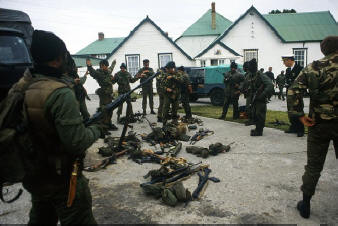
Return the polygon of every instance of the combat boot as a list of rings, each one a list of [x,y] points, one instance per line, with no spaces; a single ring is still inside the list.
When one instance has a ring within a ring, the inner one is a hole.
[[[303,195],[303,200],[299,201],[297,205],[297,208],[299,212],[302,217],[307,219],[308,218],[310,217],[310,201],[312,196],[308,196],[304,194]]]
[[[115,131],[118,130],[118,126],[117,128],[114,124],[110,124],[109,126],[109,130]]]
[[[256,129],[254,129],[250,131],[250,136],[262,136],[263,132]]]
[[[223,114],[217,119],[225,120],[225,114]]]
[[[150,113],[152,114],[156,114],[154,110],[152,108]]]

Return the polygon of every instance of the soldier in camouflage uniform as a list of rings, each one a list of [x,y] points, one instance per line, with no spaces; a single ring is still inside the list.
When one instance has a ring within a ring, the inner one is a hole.
[[[34,60],[34,69],[27,69],[24,76],[17,84],[22,85],[30,81],[35,80],[26,90],[24,99],[29,121],[29,130],[32,134],[33,149],[25,161],[30,163],[25,170],[26,174],[23,180],[23,186],[31,195],[32,206],[29,215],[29,225],[39,224],[44,225],[57,225],[58,219],[62,225],[80,224],[85,225],[96,225],[92,210],[92,198],[88,185],[88,181],[82,173],[83,159],[87,148],[91,146],[99,137],[104,135],[102,127],[98,125],[84,126],[82,118],[79,111],[79,107],[73,91],[69,83],[62,79],[62,75],[65,71],[66,53],[66,47],[63,41],[52,33],[39,30],[35,30],[33,34],[31,53]],[[71,206],[67,206],[70,176],[75,159],[79,160],[79,168],[76,185],[76,196]]]
[[[301,189],[303,192],[303,200],[298,203],[297,207],[302,217],[309,218],[310,214],[310,201],[315,192],[315,189],[324,165],[330,142],[332,139],[336,153],[336,158],[338,158],[338,36],[332,36],[325,39],[321,42],[321,49],[325,57],[308,65],[298,76],[292,86],[288,89],[287,98],[290,107],[288,112],[293,116],[298,118],[304,125],[309,127],[307,142],[307,164],[305,167],[305,172],[302,178],[303,182]],[[310,97],[310,103],[309,116],[305,116],[303,109],[302,93],[308,90]]]
[[[163,115],[163,125],[165,125],[169,118],[169,113],[170,105],[172,106],[171,111],[172,109],[172,119],[177,122],[178,117],[177,112],[179,103],[180,93],[180,88],[183,81],[181,75],[176,72],[176,69],[175,62],[171,61],[166,65],[167,71],[162,81],[162,85],[165,92],[164,94]]]
[[[108,68],[109,64],[107,60],[101,60],[100,63],[100,69],[96,70],[93,68],[90,59],[87,59],[86,61],[87,67],[87,69],[92,77],[97,81],[100,87],[100,88],[96,90],[96,94],[100,95],[99,96],[99,101],[100,109],[103,110],[105,106],[106,105],[112,102],[113,98],[112,97],[113,92],[112,83],[112,78],[111,73],[114,69],[115,63],[114,63],[109,67]],[[111,123],[111,119],[113,114],[112,110],[109,111],[104,113],[103,119],[103,123],[107,125],[112,130],[116,130],[118,129],[115,125]]]
[[[163,120],[163,108],[164,96],[165,90],[163,88],[162,81],[165,76],[165,75],[167,72],[165,67],[162,68],[157,71],[160,73],[156,78],[156,85],[157,93],[159,96],[159,105],[157,114],[158,122],[162,122]]]
[[[188,74],[185,71],[184,66],[182,66],[178,68],[178,72],[181,76],[183,80],[183,82],[181,85],[181,102],[183,106],[186,116],[187,120],[188,119],[192,117],[190,104],[189,103],[189,94],[192,93],[192,86],[191,86]]]
[[[228,109],[229,105],[232,104],[233,106],[233,119],[238,119],[239,117],[238,102],[240,94],[240,89],[244,80],[244,76],[241,74],[237,72],[237,64],[234,62],[232,62],[230,68],[232,69],[224,75],[225,90],[224,88],[225,95],[222,114],[219,118],[220,119],[225,119]]]
[[[142,102],[143,115],[146,115],[147,99],[148,96],[149,98],[149,105],[151,110],[151,114],[156,114],[153,109],[153,87],[152,82],[150,82],[148,83],[143,85],[142,88],[142,93],[143,97]],[[148,59],[144,59],[143,62],[143,68],[140,69],[137,74],[136,77],[139,78],[141,83],[145,81],[147,78],[151,77],[154,73],[153,69],[149,67],[149,61]]]
[[[269,97],[271,97],[274,88],[272,82],[266,75],[261,73],[257,71],[257,63],[256,59],[252,59],[249,63],[248,70],[249,68],[250,84],[250,89],[252,93],[251,106],[252,104],[253,119],[256,126],[255,130],[251,130],[250,136],[263,136],[263,129],[265,125],[266,114],[267,108],[267,101]]]
[[[126,66],[123,62],[120,67],[121,70],[115,74],[112,81],[114,85],[116,82],[118,85],[118,95],[121,95],[130,91],[131,90],[130,85],[130,83],[133,83],[137,81],[137,78],[133,78],[130,73],[126,70]],[[125,102],[127,102],[127,115],[129,115],[133,114],[132,105],[130,101],[130,99],[129,99]],[[122,114],[123,104],[122,104],[118,107],[117,116],[117,120],[119,123],[120,119],[120,115]]]
[[[295,60],[294,55],[287,55],[282,57],[283,62],[286,67],[287,67],[285,75],[285,83],[286,91],[288,91],[288,89],[294,81],[295,79],[299,74],[303,68],[303,67],[296,63]],[[304,136],[304,126],[298,119],[298,118],[291,115],[288,115],[290,123],[290,127],[289,128],[285,133],[293,133],[297,134],[297,137],[301,137]],[[290,102],[289,101],[287,101],[287,106],[288,112],[290,108],[288,104]]]
[[[285,85],[285,78],[284,71],[281,71],[281,74],[278,75],[276,79],[276,89],[278,86],[279,90],[278,99],[282,99],[283,101],[285,100],[283,92],[283,89]]]

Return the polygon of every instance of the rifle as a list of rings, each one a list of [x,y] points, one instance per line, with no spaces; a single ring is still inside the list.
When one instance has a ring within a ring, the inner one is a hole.
[[[157,73],[148,78],[137,86],[128,92],[124,94],[119,95],[114,101],[110,103],[105,106],[104,107],[103,111],[95,113],[90,119],[85,122],[86,127],[87,126],[96,122],[100,120],[103,116],[104,112],[112,111],[125,102],[130,96],[133,92],[141,87],[145,84],[153,80],[159,73]]]
[[[191,137],[190,144],[194,145],[196,142],[202,139],[206,136],[214,134],[214,132],[210,130],[207,129],[205,130],[201,128],[198,132]]]
[[[217,178],[213,177],[209,177],[210,172],[211,174],[211,169],[207,168],[204,168],[203,170],[204,176],[200,173],[198,173],[199,179],[198,187],[195,190],[192,195],[192,198],[197,199],[199,198],[200,194],[200,193],[203,189],[208,181],[209,180],[210,180],[216,183],[217,183],[221,181]]]
[[[251,108],[256,100],[257,96],[261,93],[264,87],[264,84],[262,84],[254,94],[251,101],[250,105],[250,109]]]

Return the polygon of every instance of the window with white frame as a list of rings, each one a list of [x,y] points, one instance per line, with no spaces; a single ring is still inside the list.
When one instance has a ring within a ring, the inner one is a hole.
[[[158,56],[159,60],[158,58],[159,62],[159,68],[164,67],[165,67],[168,62],[172,61],[172,53],[159,53]]]
[[[210,62],[211,66],[218,66],[218,59],[211,59]]]
[[[206,65],[206,61],[205,60],[201,60],[200,63],[201,63],[201,67],[205,67]]]
[[[133,76],[135,76],[138,71],[140,68],[140,55],[126,55],[127,69],[129,73]]]
[[[301,66],[303,67],[307,65],[307,61],[306,63],[307,57],[307,49],[293,49],[293,53],[295,57],[295,62]]]
[[[244,62],[249,61],[254,58],[257,60],[258,63],[258,49],[245,49],[244,52]]]
[[[225,63],[225,59],[219,59],[218,64],[219,65],[224,65]]]

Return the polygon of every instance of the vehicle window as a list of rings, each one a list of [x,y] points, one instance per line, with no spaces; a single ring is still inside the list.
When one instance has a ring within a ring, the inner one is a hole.
[[[190,75],[192,77],[204,77],[204,69],[192,69]]]
[[[0,63],[7,64],[18,64],[25,63],[30,64],[31,62],[28,51],[23,39],[19,37],[13,36],[0,36]]]

